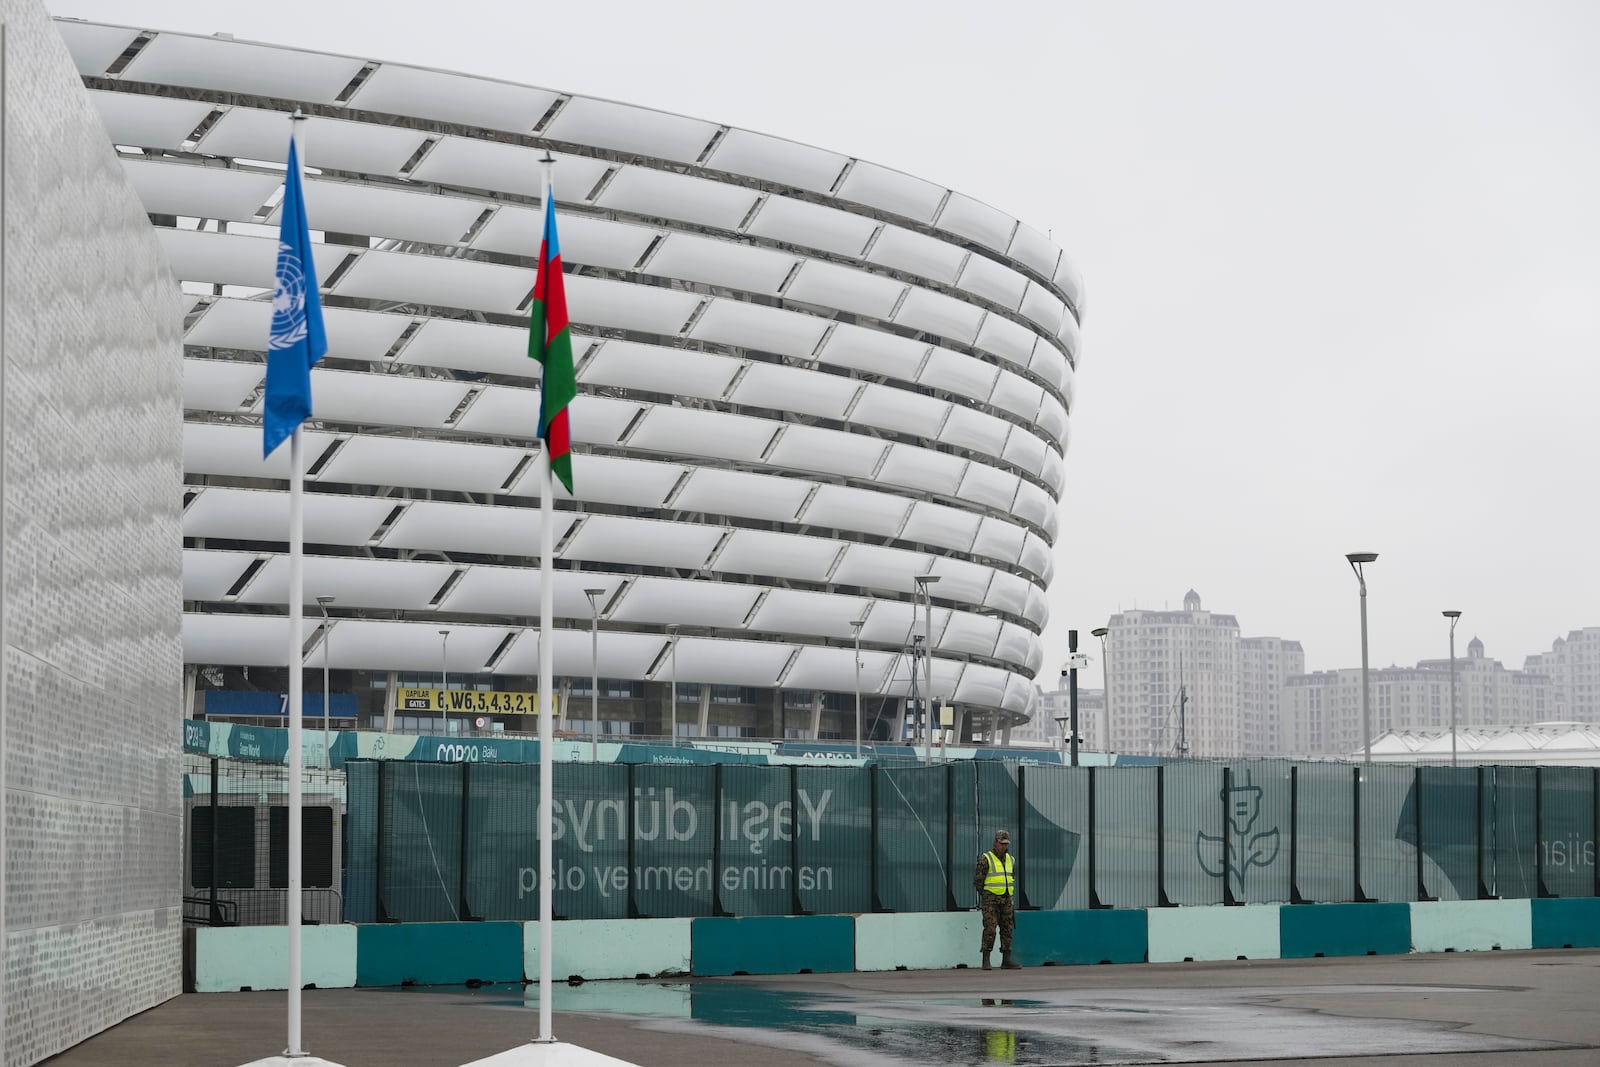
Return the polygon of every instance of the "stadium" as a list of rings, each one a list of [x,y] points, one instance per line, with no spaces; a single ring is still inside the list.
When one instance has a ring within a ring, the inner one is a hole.
[[[262,462],[260,412],[289,114],[303,111],[307,202],[331,350],[313,375],[314,416],[306,431],[306,712],[324,711],[317,668],[329,668],[332,714],[344,724],[403,730],[531,730],[538,648],[537,365],[526,356],[544,154],[551,153],[580,394],[571,409],[576,495],[556,499],[554,662],[564,730],[634,736],[855,738],[856,693],[865,693],[868,737],[905,737],[907,703],[930,691],[965,739],[990,737],[1028,719],[1041,666],[1083,290],[1075,268],[1045,234],[968,196],[867,161],[698,118],[474,76],[245,42],[70,21],[56,22],[184,291],[183,643],[189,716],[280,723],[286,705],[287,449]],[[599,677],[598,725],[589,722],[591,675]]]

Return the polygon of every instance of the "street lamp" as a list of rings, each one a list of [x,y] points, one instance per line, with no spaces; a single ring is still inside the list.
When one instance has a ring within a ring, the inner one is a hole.
[[[1102,675],[1103,687],[1102,710],[1102,748],[1108,755],[1112,750],[1110,743],[1111,721],[1110,713],[1111,697],[1111,681],[1109,675],[1109,663],[1106,652],[1105,639],[1109,631],[1105,626],[1091,630],[1091,635],[1099,639],[1102,651]]]
[[[447,650],[449,629],[442,629],[438,631],[442,639],[441,656],[441,705],[444,734],[449,735],[448,721],[447,672]]]
[[[923,598],[925,609],[925,641],[924,690],[923,699],[926,712],[924,743],[924,764],[931,764],[931,747],[933,716],[933,697],[931,685],[931,669],[933,645],[931,637],[931,592],[929,587],[940,580],[939,576],[928,574],[914,576],[915,583]]]
[[[1458,610],[1444,610],[1441,615],[1449,620],[1449,685],[1451,748],[1451,767],[1457,766],[1457,732],[1456,677],[1454,642],[1454,632],[1458,621],[1462,613]]]
[[[678,744],[676,725],[676,649],[678,624],[669,624],[667,628],[670,642],[670,713],[671,745],[676,748]]]
[[[1364,763],[1371,764],[1371,736],[1367,604],[1367,592],[1362,565],[1374,562],[1379,556],[1373,552],[1357,552],[1345,554],[1359,582],[1362,670],[1362,723]]]
[[[323,644],[324,656],[323,674],[324,712],[323,719],[325,755],[327,766],[331,769],[330,725],[329,668],[331,632],[327,608],[336,598],[330,595],[320,595],[315,598],[323,617]]]
[[[592,736],[591,741],[591,762],[596,764],[599,727],[598,708],[598,598],[606,592],[604,588],[586,588],[584,592],[590,603],[592,616],[591,635],[592,682],[591,697]]]
[[[856,758],[860,759],[862,755],[862,700],[860,676],[861,667],[860,652],[860,635],[866,619],[858,619],[851,622],[854,640],[855,696],[855,714]]]

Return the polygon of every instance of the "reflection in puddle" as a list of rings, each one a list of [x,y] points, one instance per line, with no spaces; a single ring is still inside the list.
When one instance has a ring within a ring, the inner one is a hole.
[[[710,1026],[760,1030],[770,1034],[805,1035],[889,1062],[975,1066],[989,1064],[1043,1065],[1151,1062],[1149,1051],[1120,1048],[1012,1026],[995,1026],[997,1014],[1006,1022],[1060,1012],[1060,1006],[1040,999],[969,997],[943,998],[906,998],[875,996],[865,1000],[808,992],[770,989],[738,982],[605,982],[571,986],[559,984],[554,987],[554,1011],[615,1014],[692,1020]],[[537,987],[497,986],[478,990],[476,996],[487,1007],[537,1010]]]

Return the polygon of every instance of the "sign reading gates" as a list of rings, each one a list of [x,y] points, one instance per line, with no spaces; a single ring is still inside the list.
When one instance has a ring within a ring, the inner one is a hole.
[[[430,713],[453,714],[500,714],[533,715],[539,713],[538,693],[493,691],[402,688],[397,693],[397,708],[404,714]]]

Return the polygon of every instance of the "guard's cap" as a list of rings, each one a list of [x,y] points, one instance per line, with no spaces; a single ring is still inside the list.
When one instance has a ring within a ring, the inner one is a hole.
[[[996,831],[994,839],[996,843],[1004,842],[1009,843],[1010,837],[1009,832],[1003,829]]]

